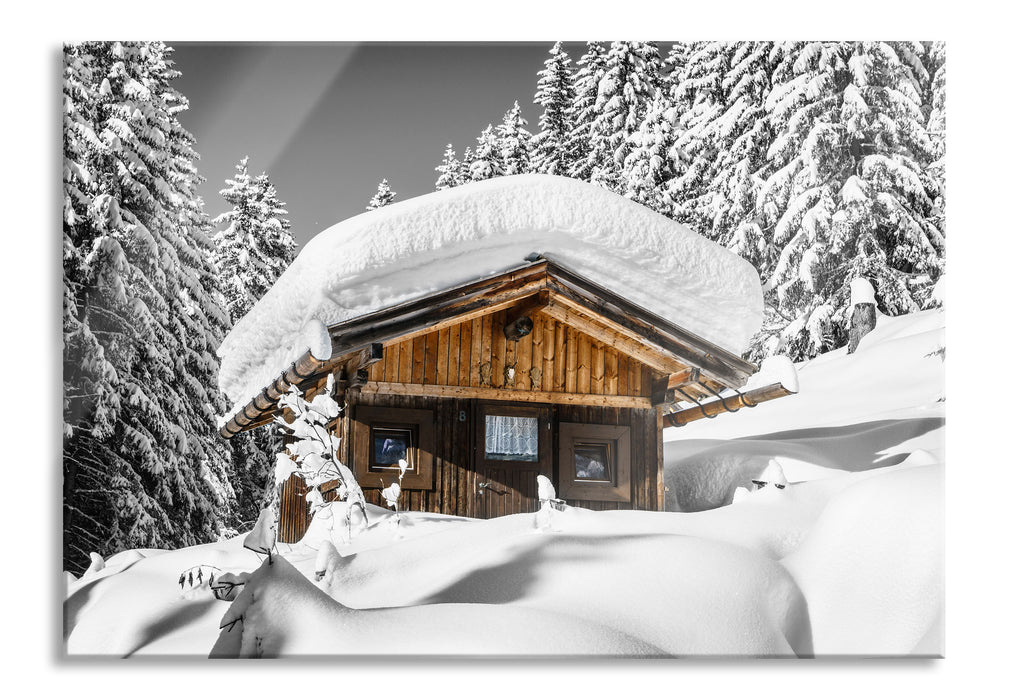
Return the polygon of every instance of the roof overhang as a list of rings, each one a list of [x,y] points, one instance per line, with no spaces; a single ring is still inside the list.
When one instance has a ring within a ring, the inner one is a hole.
[[[309,393],[325,385],[328,376],[335,373],[350,389],[367,381],[366,368],[382,358],[382,345],[418,336],[499,310],[521,306],[523,311],[538,311],[589,334],[652,367],[664,378],[652,388],[652,405],[689,401],[697,404],[726,388],[739,389],[758,368],[745,360],[548,259],[538,258],[510,270],[338,323],[328,327],[332,349],[330,359],[320,360],[307,351],[279,374],[273,381],[233,415],[219,431],[226,438],[271,421],[277,410],[277,400],[293,386]]]

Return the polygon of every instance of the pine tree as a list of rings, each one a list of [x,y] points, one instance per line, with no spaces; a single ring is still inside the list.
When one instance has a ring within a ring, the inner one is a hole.
[[[935,150],[925,127],[921,96],[928,75],[922,66],[923,45],[909,42],[799,42],[774,47],[780,59],[773,76],[767,107],[777,136],[768,149],[769,176],[757,196],[756,209],[775,226],[769,242],[777,262],[766,281],[767,303],[777,320],[765,326],[755,355],[784,352],[799,360],[846,343],[849,281],[862,276],[874,285],[880,310],[891,315],[918,310],[943,270],[944,234],[929,220],[940,188],[927,169]]]
[[[574,96],[572,108],[572,120],[570,146],[570,165],[569,173],[571,177],[587,180],[591,179],[593,164],[588,158],[591,151],[591,130],[596,117],[596,106],[599,84],[603,77],[606,66],[606,48],[601,42],[588,42],[586,52],[579,60],[573,82]]]
[[[392,191],[386,179],[383,179],[379,184],[376,192],[370,200],[365,211],[371,211],[392,203],[397,193]]]
[[[726,98],[723,83],[730,67],[731,45],[727,42],[699,42],[693,46],[679,72],[674,99],[681,107],[681,117],[674,148],[677,160],[677,175],[669,184],[669,195],[676,204],[673,216],[703,235],[711,236],[711,221],[703,215],[709,200],[711,183],[718,172],[718,162],[724,144],[714,124],[726,111]]]
[[[436,191],[455,187],[465,182],[463,175],[463,164],[457,158],[454,150],[452,144],[448,144],[441,164],[434,169],[440,173],[437,179],[435,186]]]
[[[528,123],[522,116],[520,107],[517,100],[511,109],[506,112],[501,123],[496,129],[496,139],[497,149],[500,155],[500,166],[502,175],[515,175],[530,172],[530,144],[531,134],[524,128]]]
[[[473,181],[472,172],[473,166],[475,159],[474,153],[470,147],[465,147],[463,157],[461,163],[460,184],[465,184]]]
[[[212,259],[219,273],[223,292],[232,325],[238,322],[271,287],[296,257],[296,244],[292,236],[285,203],[279,200],[274,186],[265,172],[251,179],[248,172],[248,156],[237,164],[235,174],[220,193],[233,208],[214,219],[216,226],[225,226],[214,235],[215,250]],[[271,502],[273,497],[272,480],[274,456],[281,448],[279,431],[272,424],[234,437],[229,442],[232,454],[228,476],[235,488],[237,505],[233,526],[239,526],[254,519],[260,510]]]
[[[159,42],[91,42],[64,46],[64,205],[63,209],[64,261],[64,567],[79,574],[87,564],[90,551],[106,552],[135,547],[185,546],[214,539],[234,507],[234,495],[226,476],[227,451],[216,433],[216,415],[225,409],[217,387],[215,349],[228,322],[210,258],[209,224],[195,190],[198,183],[192,137],[180,125],[177,116],[188,104],[170,83],[178,74],[172,66],[170,48]]]
[[[771,42],[736,42],[730,45],[731,53],[728,70],[722,82],[726,106],[725,111],[712,122],[711,128],[719,142],[719,155],[716,159],[710,190],[712,194],[698,213],[705,222],[710,222],[710,237],[752,263],[761,273],[765,273],[769,264],[762,218],[755,209],[757,191],[763,186],[767,163],[766,154],[773,136],[765,104],[769,93],[773,65],[770,58],[773,46]]]
[[[476,149],[472,154],[472,161],[469,169],[471,181],[479,181],[502,175],[503,171],[502,160],[496,132],[493,126],[489,124],[477,139]]]
[[[235,177],[226,181],[228,187],[220,191],[225,200],[233,206],[213,220],[216,226],[226,225],[214,236],[215,248],[213,260],[220,274],[229,312],[233,322],[237,323],[272,286],[295,258],[297,246],[292,236],[285,203],[279,200],[275,189],[265,172],[251,180],[248,173],[248,156],[237,164]]]
[[[700,42],[677,42],[672,45],[663,62],[660,71],[665,77],[662,91],[672,100],[682,79],[682,74],[689,57],[696,49]]]
[[[588,150],[585,163],[591,171],[590,181],[617,192],[622,192],[625,188],[622,178],[623,165],[630,147],[630,138],[642,122],[647,107],[660,82],[661,57],[654,42],[614,42],[606,55],[605,71],[598,85],[594,111],[595,115],[588,132]]]
[[[945,236],[945,155],[946,151],[945,142],[946,123],[945,112],[945,59],[946,51],[945,42],[933,42],[928,49],[928,54],[930,73],[930,87],[929,94],[930,110],[927,127],[933,146],[933,159],[928,169],[940,189],[934,202],[932,222]]]
[[[674,217],[747,259],[760,271],[765,271],[768,264],[764,232],[755,208],[756,193],[762,185],[767,152],[772,136],[765,103],[770,87],[772,43],[768,42],[708,42],[696,45],[684,64],[677,89],[677,97],[686,105],[683,129],[678,135],[674,149],[684,165],[670,184],[671,196],[677,203]]]
[[[675,117],[671,104],[661,92],[657,92],[651,102],[641,125],[629,138],[629,154],[625,160],[622,179],[626,184],[624,195],[660,213],[668,215],[673,207],[666,187],[673,174],[672,167],[674,160],[671,155],[673,150]]]
[[[569,56],[564,52],[561,42],[556,42],[550,51],[550,57],[544,62],[544,69],[540,71],[534,100],[543,110],[539,119],[539,133],[532,138],[531,170],[539,173],[559,175],[567,175],[570,169],[571,157],[569,142],[571,138],[574,93]]]

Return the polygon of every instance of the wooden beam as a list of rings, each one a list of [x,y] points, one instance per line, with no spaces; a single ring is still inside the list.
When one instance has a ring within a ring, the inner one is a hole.
[[[632,408],[651,408],[649,397],[629,396],[613,396],[551,391],[537,391],[480,387],[452,386],[382,382],[371,382],[360,389],[362,393],[410,396],[420,396],[481,399],[507,401]]]
[[[524,299],[510,308],[507,317],[508,321],[513,322],[517,319],[524,316],[531,316],[549,303],[553,294],[544,288],[533,295]]]
[[[672,355],[681,361],[681,365],[697,366],[707,375],[728,386],[741,387],[756,370],[756,366],[687,330],[555,263],[549,262],[547,287],[558,295],[574,302],[580,311],[594,320],[621,328],[627,333]]]
[[[661,404],[674,402],[672,391],[690,384],[700,381],[700,370],[695,367],[687,367],[687,368],[660,378],[653,382],[651,397],[653,406]]]
[[[668,355],[664,355],[657,351],[653,351],[647,346],[630,337],[626,331],[613,329],[609,324],[604,324],[588,318],[555,299],[538,311],[578,331],[589,335],[603,343],[643,363],[653,367],[667,374],[678,372],[684,369],[684,363]]]
[[[538,262],[504,273],[361,316],[330,327],[334,355],[362,349],[370,343],[400,341],[418,337],[510,307],[546,288],[546,262]]]
[[[779,383],[771,385],[730,397],[711,400],[695,406],[666,414],[663,419],[663,427],[680,427],[692,421],[707,417],[712,418],[727,411],[733,412],[747,406],[751,407],[763,402],[795,394]]]

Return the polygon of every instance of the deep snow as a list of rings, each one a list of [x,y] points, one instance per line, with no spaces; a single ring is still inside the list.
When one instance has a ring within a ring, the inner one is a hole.
[[[664,434],[665,483],[669,489],[666,504],[667,510],[701,510],[731,503],[735,487],[748,487],[773,458],[777,459],[789,481],[794,482],[902,463],[914,450],[923,450],[944,462],[945,409],[944,386],[945,311],[933,310],[895,318],[879,315],[877,327],[863,339],[853,357],[843,347],[795,367],[800,393],[708,420],[699,420],[680,428],[668,428]],[[755,374],[750,383],[760,385],[759,377]]]
[[[766,470],[771,459],[780,462],[787,483],[747,491],[732,504],[699,512],[566,511],[516,515],[484,521],[421,513],[400,514],[370,506],[370,526],[346,543],[340,503],[320,512],[302,543],[278,546],[272,562],[242,547],[243,537],[181,550],[125,552],[96,563],[79,581],[69,581],[64,613],[66,646],[70,654],[263,656],[306,654],[706,656],[939,655],[943,653],[943,418],[941,357],[943,313],[938,311],[883,321],[854,355],[830,354],[799,367],[801,393],[745,412],[666,431],[667,450],[687,442],[693,425],[704,440],[738,452],[715,463],[725,483],[747,483]],[[179,573],[197,565],[247,578],[233,602],[216,600],[206,584],[179,587]],[[879,394],[850,401],[841,389],[859,391],[873,385]],[[737,442],[725,439],[738,433],[751,438]]]
[[[548,175],[520,175],[492,179],[427,194],[350,218],[315,236],[271,289],[234,328],[220,345],[220,386],[235,406],[240,407],[310,346],[325,352],[328,340],[319,338],[320,327],[518,266],[533,253],[544,255],[663,317],[735,353],[740,353],[762,321],[763,302],[757,273],[745,260],[673,221],[623,197],[578,180]]]

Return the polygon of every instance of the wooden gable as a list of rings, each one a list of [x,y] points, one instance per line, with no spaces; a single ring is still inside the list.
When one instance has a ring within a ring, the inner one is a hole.
[[[658,374],[649,366],[593,336],[538,310],[527,313],[532,325],[531,332],[515,341],[506,339],[504,329],[517,313],[506,308],[420,335],[384,345],[382,359],[369,368],[369,381],[361,389],[362,393],[445,396],[464,398],[638,408],[652,408],[651,387]]]

